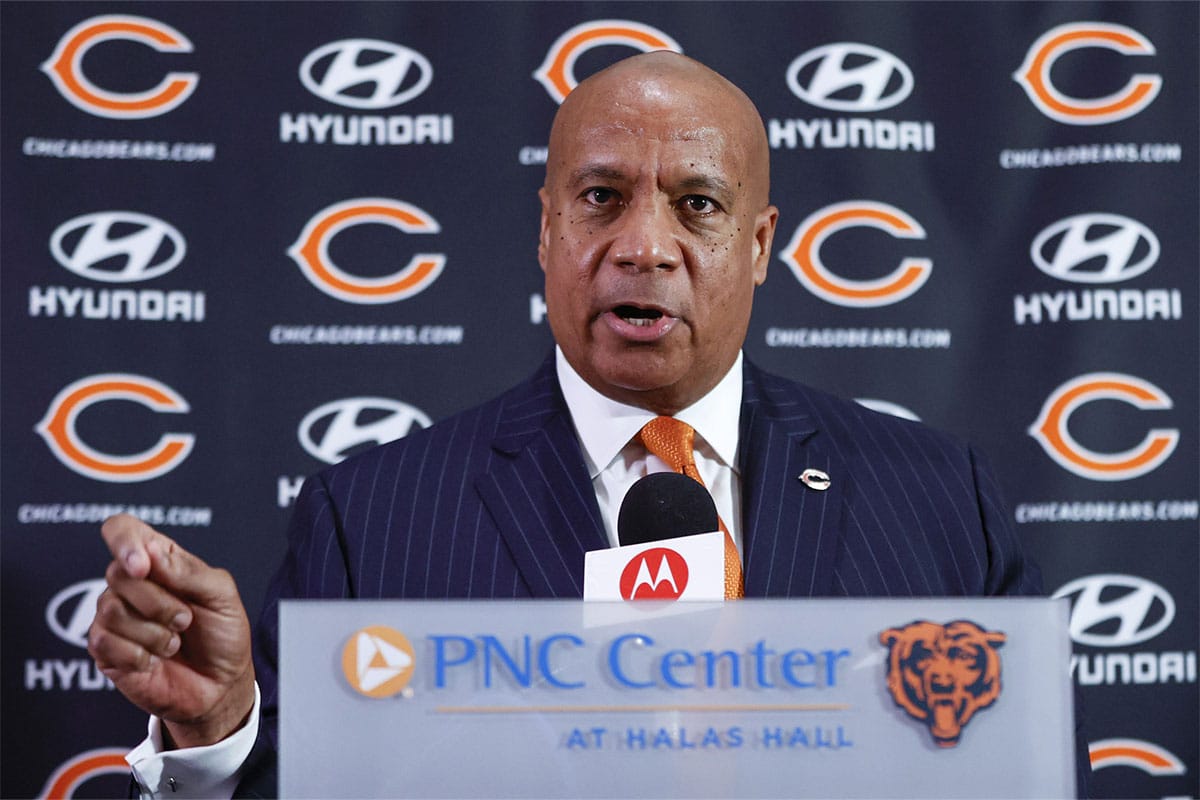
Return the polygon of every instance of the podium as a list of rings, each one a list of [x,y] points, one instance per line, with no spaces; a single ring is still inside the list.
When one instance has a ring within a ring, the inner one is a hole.
[[[1074,797],[1074,733],[1066,604],[1045,599],[942,599],[746,600],[729,603],[582,603],[578,601],[284,601],[281,606],[280,791],[285,797],[562,798],[847,797]]]

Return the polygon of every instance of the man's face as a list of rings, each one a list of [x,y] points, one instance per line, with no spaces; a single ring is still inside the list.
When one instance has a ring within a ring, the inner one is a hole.
[[[746,334],[754,288],[764,281],[777,212],[766,203],[765,164],[750,163],[758,156],[742,107],[735,107],[712,88],[649,77],[643,81],[614,81],[579,98],[555,129],[542,201],[539,259],[544,270],[549,324],[568,361],[588,383],[609,398],[670,415],[700,398],[722,378],[734,361]]]

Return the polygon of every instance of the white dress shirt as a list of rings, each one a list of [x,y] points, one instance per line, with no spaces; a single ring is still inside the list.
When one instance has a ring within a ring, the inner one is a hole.
[[[561,351],[556,348],[556,372],[575,426],[610,543],[618,546],[617,518],[622,501],[632,484],[649,473],[671,471],[670,467],[653,455],[634,437],[655,414],[611,400],[588,385],[567,362]],[[126,756],[143,800],[166,798],[177,800],[231,797],[240,777],[240,769],[256,741],[261,697],[256,683],[254,705],[246,725],[221,742],[208,746],[164,751],[159,718],[151,717],[147,738]],[[736,470],[742,386],[742,357],[740,352],[733,366],[712,391],[674,416],[695,428],[695,463],[740,553],[742,547],[740,507],[740,477]]]
[[[570,412],[597,498],[610,545],[619,545],[616,524],[621,503],[634,482],[650,473],[672,471],[670,467],[646,450],[636,436],[642,427],[657,415],[646,410],[614,401],[597,392],[574,371],[560,350],[556,349],[557,376]],[[740,476],[736,471],[739,424],[742,395],[742,356],[740,351],[735,363],[714,389],[695,403],[673,416],[695,428],[695,457],[696,465],[740,554],[742,547],[740,501]]]

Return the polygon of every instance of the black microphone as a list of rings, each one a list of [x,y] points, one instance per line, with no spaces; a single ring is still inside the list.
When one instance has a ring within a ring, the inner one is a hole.
[[[647,475],[633,484],[622,502],[618,517],[618,538],[622,546],[643,544],[649,542],[710,532],[719,530],[718,513],[712,497],[704,486],[686,475],[672,472],[661,472]]]

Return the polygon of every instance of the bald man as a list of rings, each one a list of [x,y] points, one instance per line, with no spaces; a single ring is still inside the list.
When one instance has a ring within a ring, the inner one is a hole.
[[[765,279],[778,213],[768,200],[768,147],[760,117],[748,97],[721,76],[687,57],[661,51],[624,60],[584,81],[563,102],[551,130],[538,250],[556,351],[530,379],[489,402],[346,461],[308,480],[297,501],[285,562],[271,585],[252,660],[249,627],[233,581],[132,517],[113,518],[102,529],[113,559],[88,646],[96,662],[128,698],[154,716],[149,739],[129,756],[142,793],[177,797],[228,795],[239,781],[249,794],[274,792],[278,603],[281,598],[581,598],[585,552],[616,545],[615,517],[628,486],[650,472],[672,469],[645,446],[639,431],[657,417],[672,417],[694,429],[694,466],[715,499],[746,596],[893,596],[1037,594],[1041,579],[1022,555],[990,475],[971,448],[915,423],[894,419],[757,370],[741,356],[755,290]],[[825,481],[800,481],[806,470],[817,470]]]

